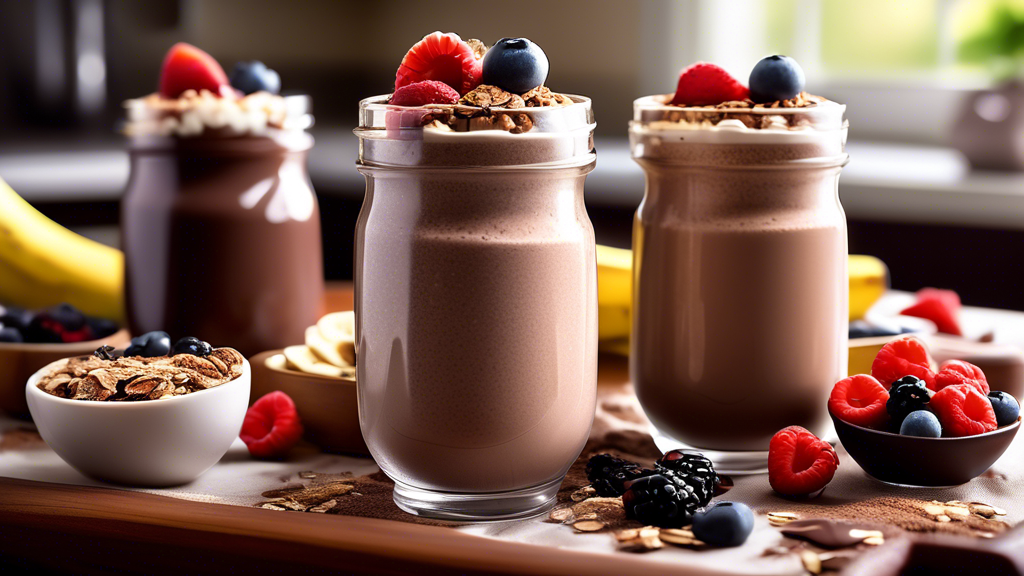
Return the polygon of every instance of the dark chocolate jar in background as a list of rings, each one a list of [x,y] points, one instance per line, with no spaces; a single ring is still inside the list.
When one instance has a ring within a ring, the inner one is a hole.
[[[247,355],[302,342],[305,328],[315,323],[320,311],[323,288],[321,235],[317,201],[306,170],[307,155],[314,139],[301,128],[247,127],[245,115],[233,115],[232,102],[208,99],[168,121],[166,111],[147,109],[146,99],[128,107],[136,130],[129,130],[131,176],[121,209],[122,247],[125,253],[125,284],[127,315],[132,334],[164,329],[175,338],[192,334],[206,341],[226,343]],[[202,106],[224,108],[235,125],[218,126],[222,122],[206,109],[187,117]]]

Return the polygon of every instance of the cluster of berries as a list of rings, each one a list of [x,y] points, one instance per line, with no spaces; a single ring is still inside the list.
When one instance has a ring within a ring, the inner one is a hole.
[[[671,104],[683,106],[710,106],[732,101],[743,101],[749,99],[756,103],[767,103],[792,99],[803,91],[805,83],[805,75],[799,64],[788,56],[774,55],[762,59],[753,68],[749,77],[749,87],[744,85],[719,66],[703,62],[696,63],[686,68],[681,72]]]
[[[237,62],[229,78],[218,62],[205,51],[186,43],[177,43],[166,54],[162,66],[158,92],[163,98],[175,99],[188,90],[200,91],[205,90],[220,96],[234,97],[239,93],[246,95],[261,91],[276,94],[280,91],[281,83],[278,73],[259,61]]]
[[[489,50],[476,40],[463,41],[457,34],[433,32],[411,47],[404,57],[396,74],[395,89],[390,101],[392,105],[415,106],[430,104],[455,104],[460,98],[481,84],[496,86],[511,93],[522,94],[544,84],[550,66],[546,54],[538,45],[525,38],[502,38]]]
[[[1013,423],[1019,418],[1019,404],[1013,396],[1001,391],[991,391],[983,370],[972,364],[957,360],[946,361],[935,372],[927,350],[922,342],[910,335],[889,342],[879,351],[872,365],[871,373],[852,376],[836,382],[828,403],[831,413],[845,422],[863,427],[920,437],[960,437],[982,434]]]
[[[66,303],[35,312],[17,307],[0,307],[0,342],[15,343],[71,343],[88,341],[106,337],[116,332],[119,328],[115,322],[104,319],[89,317],[70,304]]]
[[[711,461],[698,452],[674,450],[663,455],[655,464],[653,469],[646,469],[637,463],[621,459],[608,454],[598,454],[589,460],[586,469],[588,479],[600,497],[621,497],[627,516],[644,524],[667,528],[678,528],[691,525],[694,536],[707,544],[724,547],[738,546],[745,542],[753,529],[753,513],[745,504],[733,502],[719,502],[709,506],[718,489],[720,480]]]

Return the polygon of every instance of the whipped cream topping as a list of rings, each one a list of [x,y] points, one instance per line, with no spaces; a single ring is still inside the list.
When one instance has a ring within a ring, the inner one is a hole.
[[[168,99],[156,94],[126,101],[127,119],[124,131],[127,136],[162,136],[195,137],[210,133],[221,136],[263,135],[275,130],[303,130],[312,125],[312,119],[308,112],[308,99],[303,96],[285,97],[264,92],[258,92],[242,97],[222,97],[206,90],[199,91],[189,90],[176,99]]]

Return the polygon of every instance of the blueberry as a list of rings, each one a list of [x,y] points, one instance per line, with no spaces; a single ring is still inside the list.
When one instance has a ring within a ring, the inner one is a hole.
[[[748,83],[752,100],[756,102],[771,102],[790,99],[794,97],[804,89],[805,81],[804,72],[796,61],[788,56],[776,55],[764,58],[757,63],[751,72]]]
[[[10,326],[2,326],[0,329],[0,342],[13,343],[19,343],[25,341],[20,331],[16,327]]]
[[[1017,400],[1011,395],[1002,391],[993,391],[988,394],[989,399],[992,404],[996,417],[998,426],[1005,426],[1013,423],[1018,419],[1020,411],[1020,406]]]
[[[34,315],[32,312],[18,307],[6,307],[0,315],[0,325],[16,328],[20,331],[24,331],[31,322]]]
[[[546,55],[540,47],[526,38],[503,38],[487,51],[482,62],[482,84],[497,86],[509,92],[522,94],[544,84],[549,70],[549,63]]]
[[[195,337],[188,336],[180,339],[174,344],[172,351],[172,355],[185,354],[189,354],[194,356],[203,357],[209,356],[212,351],[212,347],[207,342],[202,341]]]
[[[695,537],[706,544],[721,547],[733,547],[742,545],[752,532],[754,524],[754,516],[750,508],[743,503],[723,501],[695,514],[693,518],[692,530]]]
[[[120,329],[116,322],[110,320],[99,318],[91,318],[91,317],[87,319],[87,324],[91,327],[94,338],[103,338],[115,333]]]
[[[933,438],[937,438],[941,437],[942,430],[939,420],[932,412],[925,410],[917,410],[906,416],[900,427],[900,434],[906,436],[912,436]]]
[[[131,345],[124,351],[124,356],[128,357],[132,356],[153,357],[165,356],[169,354],[171,349],[171,344],[170,337],[166,332],[160,331],[153,331],[131,339]]]
[[[260,91],[265,91],[276,95],[280,90],[280,78],[277,72],[268,68],[261,61],[237,62],[230,76],[230,85],[246,94],[250,94]]]

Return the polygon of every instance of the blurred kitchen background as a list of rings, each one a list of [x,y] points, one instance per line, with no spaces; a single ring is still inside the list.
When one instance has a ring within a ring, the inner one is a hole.
[[[696,0],[690,1],[520,0],[510,5],[461,1],[237,0],[0,0],[0,177],[51,218],[88,236],[116,245],[118,204],[128,176],[128,161],[118,129],[124,100],[155,91],[162,55],[176,41],[188,41],[213,54],[229,72],[235,61],[258,59],[280,72],[285,92],[310,93],[314,102],[316,146],[310,158],[310,173],[321,204],[326,271],[330,279],[351,279],[352,235],[365,184],[354,168],[357,142],[352,134],[359,98],[391,91],[397,66],[408,47],[435,29],[491,43],[504,36],[527,36],[542,46],[551,60],[550,88],[592,96],[598,117],[598,166],[587,182],[588,208],[601,243],[629,247],[632,215],[643,194],[643,173],[630,159],[625,135],[634,97],[674,91],[679,69],[701,59],[721,64],[744,82],[757,59],[778,52],[796,57],[807,73],[809,91],[849,104],[851,162],[841,177],[841,196],[850,221],[850,252],[876,255],[890,265],[893,287],[910,291],[931,285],[958,290],[966,304],[1024,309],[1019,268],[1024,259],[1024,90],[1019,83],[1024,67],[1024,0],[859,0]]]

